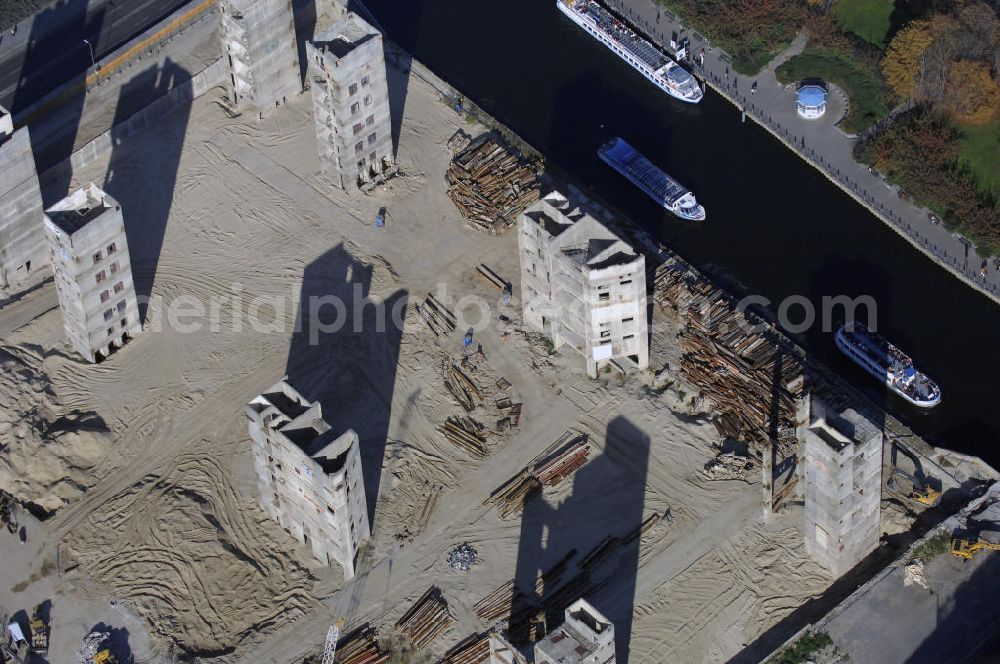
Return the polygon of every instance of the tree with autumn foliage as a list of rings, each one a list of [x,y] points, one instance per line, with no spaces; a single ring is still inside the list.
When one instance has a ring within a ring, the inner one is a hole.
[[[1000,105],[1000,88],[990,75],[989,66],[983,61],[962,60],[952,63],[948,78],[945,105],[959,121],[975,124],[985,123],[991,119]]]
[[[906,99],[912,96],[921,66],[921,58],[934,41],[927,21],[913,21],[900,31],[892,38],[881,64],[881,69],[886,83],[897,99]]]

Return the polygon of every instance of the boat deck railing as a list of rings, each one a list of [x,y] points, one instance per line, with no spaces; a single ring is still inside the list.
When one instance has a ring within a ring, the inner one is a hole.
[[[632,55],[654,70],[658,69],[669,62],[665,56],[647,41],[636,34],[617,19],[609,12],[592,0],[582,3],[573,6],[578,7],[580,11],[595,21],[599,28],[614,39]]]

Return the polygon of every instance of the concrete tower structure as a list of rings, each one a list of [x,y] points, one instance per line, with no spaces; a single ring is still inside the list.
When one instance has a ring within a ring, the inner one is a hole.
[[[51,250],[51,261],[66,333],[71,345],[91,363],[108,355],[112,347],[120,347],[124,342],[142,331],[134,286],[121,206],[115,199],[92,183],[74,192],[45,212],[44,226]]]
[[[641,370],[648,366],[647,307],[644,258],[589,212],[573,204],[561,193],[553,192],[522,212],[517,225],[522,289],[521,295],[524,320],[526,324],[550,337],[556,349],[567,345],[585,356],[588,374],[594,377],[601,362],[617,358],[628,358]]]
[[[616,660],[614,626],[607,618],[583,599],[578,599],[565,610],[565,622],[534,645],[535,664],[614,664]]]
[[[806,549],[814,559],[839,577],[863,559],[877,547],[879,541],[882,455],[882,431],[868,419],[850,408],[839,415],[831,411],[818,399],[812,399],[809,424],[800,430],[805,481],[804,502],[804,537]]]
[[[321,404],[310,402],[289,384],[286,377],[247,404],[245,411],[252,441],[262,508],[301,543],[309,545],[315,557],[325,564],[340,563],[348,580],[354,576],[356,555],[360,545],[370,534],[358,438],[352,429],[338,436],[322,418]]]
[[[221,32],[224,54],[229,66],[229,87],[231,100],[238,108],[254,108],[261,117],[283,103],[290,97],[302,91],[291,0],[220,0],[221,19]]]
[[[382,37],[380,33],[353,13],[348,13],[346,17],[320,33],[307,46],[309,79],[314,103],[314,113],[321,170],[329,174],[342,189],[370,186],[394,172],[392,130]]]
[[[0,216],[0,298],[43,280],[47,273],[44,269],[49,263],[49,250],[43,229],[43,207],[28,128],[24,127],[14,132],[12,115],[0,106]]]

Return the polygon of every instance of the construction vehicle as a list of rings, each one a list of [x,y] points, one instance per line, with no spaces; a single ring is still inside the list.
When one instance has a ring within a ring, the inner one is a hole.
[[[104,648],[96,653],[93,658],[93,664],[119,664],[118,660],[112,652],[110,648]]]
[[[334,664],[337,644],[341,629],[346,621],[342,618],[338,618],[329,629],[328,632],[321,664]]]
[[[996,543],[981,541],[973,541],[968,539],[958,538],[953,538],[951,544],[951,553],[956,556],[963,558],[967,560],[972,559],[975,553],[982,550],[995,550],[1000,551],[1000,543]]]
[[[49,642],[49,627],[44,621],[41,616],[42,605],[36,606],[29,624],[29,628],[31,645],[31,651],[35,654],[44,655],[48,652]]]
[[[933,488],[928,482],[917,477],[903,470],[894,464],[892,467],[893,474],[886,483],[888,488],[899,493],[907,498],[927,507],[934,507],[938,505],[941,499],[941,492]],[[910,482],[911,486],[909,493],[900,490],[897,485],[896,475],[901,476]]]

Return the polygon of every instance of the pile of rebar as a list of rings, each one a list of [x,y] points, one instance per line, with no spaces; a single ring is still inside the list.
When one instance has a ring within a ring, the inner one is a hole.
[[[449,195],[465,217],[476,227],[495,235],[499,235],[516,222],[517,216],[524,208],[538,200],[540,195],[540,164],[526,160],[495,135],[487,134],[474,141],[454,158],[446,174]]]
[[[482,401],[483,393],[475,382],[462,369],[459,365],[453,362],[449,362],[446,369],[445,385],[462,407],[468,412],[472,412],[475,408],[477,401]]]
[[[805,367],[801,356],[790,348],[766,321],[752,313],[740,309],[734,298],[690,270],[680,260],[670,259],[657,269],[655,280],[656,298],[661,307],[670,307],[680,316],[683,327],[680,343],[682,348],[681,373],[685,381],[717,405],[722,413],[713,421],[721,437],[746,441],[755,457],[760,458],[763,449],[779,429],[794,430],[797,400],[803,395],[805,384]]]
[[[488,455],[488,450],[484,433],[484,426],[476,420],[470,417],[459,417],[449,416],[440,429],[451,443],[463,450],[475,459],[485,459]]]
[[[447,604],[440,590],[432,585],[417,601],[395,624],[396,629],[405,635],[415,647],[422,648],[446,631],[451,626],[453,619],[449,612]]]
[[[491,624],[508,617],[515,600],[516,592],[513,579],[503,584],[491,592],[473,606],[477,616],[486,623]]]
[[[486,502],[495,506],[501,519],[507,519],[521,512],[525,503],[531,496],[540,491],[542,486],[541,482],[525,468],[491,493]]]
[[[587,435],[582,433],[571,434],[572,436],[569,441],[561,445],[555,452],[547,453],[536,459],[530,471],[544,486],[553,486],[574,472],[586,462],[590,452]]]
[[[365,623],[338,641],[337,648],[334,660],[335,664],[383,664],[390,660],[390,653],[384,651],[380,648],[377,638],[377,630],[369,624]]]
[[[435,336],[446,336],[452,333],[456,328],[456,319],[453,313],[449,310],[431,294],[428,294],[422,305],[417,305],[416,310],[421,317]]]
[[[438,664],[481,664],[489,661],[490,656],[489,645],[489,632],[469,635],[455,646],[447,651]]]

